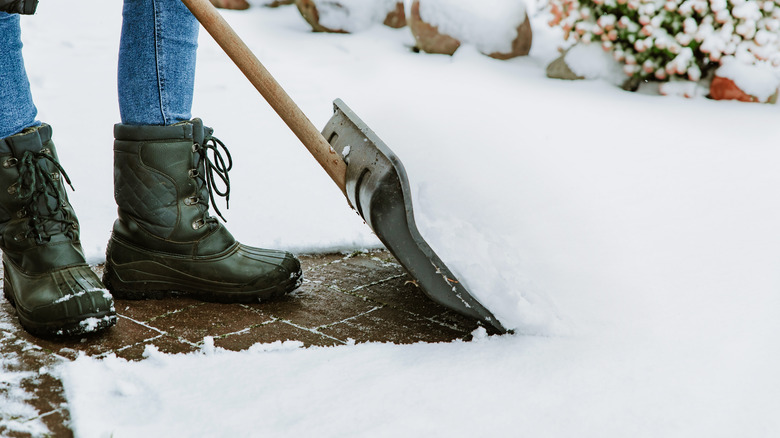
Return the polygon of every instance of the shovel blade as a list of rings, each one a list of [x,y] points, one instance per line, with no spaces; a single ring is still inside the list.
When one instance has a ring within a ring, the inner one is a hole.
[[[400,160],[374,132],[341,100],[337,98],[334,102],[334,114],[323,131],[323,135],[347,165],[346,184],[346,195],[350,204],[371,228],[386,247],[415,280],[417,284],[429,298],[459,313],[482,321],[489,329],[502,333],[507,331],[490,311],[472,296],[421,236],[415,224],[412,199],[406,172]]]

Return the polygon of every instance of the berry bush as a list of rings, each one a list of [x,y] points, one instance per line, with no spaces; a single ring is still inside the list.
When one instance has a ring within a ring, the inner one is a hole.
[[[552,15],[551,25],[561,27],[567,40],[576,42],[599,43],[605,51],[610,51],[615,59],[623,64],[625,73],[638,79],[655,79],[661,81],[677,78],[698,81],[722,64],[734,61],[748,65],[768,65],[780,71],[780,2],[773,0],[549,0],[549,8]]]

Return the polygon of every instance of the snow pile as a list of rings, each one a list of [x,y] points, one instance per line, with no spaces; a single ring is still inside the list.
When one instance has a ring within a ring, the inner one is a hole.
[[[481,53],[507,53],[511,51],[513,42],[517,36],[517,28],[522,24],[526,17],[526,6],[524,1],[514,0],[420,0],[420,16],[425,22],[438,28],[439,32],[453,37],[463,43],[474,44]]]
[[[608,52],[604,51],[600,45],[596,44],[577,44],[569,49],[566,53],[564,59],[567,66],[578,76],[588,79],[603,79],[611,83],[618,85],[625,81],[625,75],[623,74],[622,67]]]
[[[757,97],[760,101],[764,102],[768,100],[770,96],[776,94],[780,85],[780,71],[764,63],[753,65],[747,65],[732,59],[730,62],[724,62],[720,68],[716,72],[717,76],[730,79],[743,91],[749,95]]]
[[[661,83],[658,88],[658,92],[662,95],[667,96],[672,96],[688,98],[693,98],[697,96],[706,96],[710,90],[706,87],[703,87],[700,83],[693,81],[675,79],[669,80],[671,81]]]
[[[382,23],[385,19],[389,12],[393,11],[396,7],[398,0],[313,0],[319,14],[319,23],[323,26],[330,29],[339,29],[352,33],[361,31],[366,29],[377,23]]]
[[[678,334],[676,342],[652,342],[639,338],[631,340],[615,336],[586,339],[544,338],[513,336],[485,338],[478,333],[474,342],[405,345],[371,344],[303,349],[295,342],[256,345],[241,353],[209,348],[199,354],[167,355],[149,347],[143,362],[127,362],[112,356],[99,360],[83,356],[61,368],[76,437],[85,438],[132,436],[231,437],[363,437],[436,436],[459,437],[489,436],[580,437],[701,437],[772,436],[780,429],[777,367],[777,347],[761,351],[739,333],[700,346],[684,333]]]

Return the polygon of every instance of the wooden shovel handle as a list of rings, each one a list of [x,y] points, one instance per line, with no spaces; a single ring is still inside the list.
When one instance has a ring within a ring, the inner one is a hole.
[[[278,83],[208,0],[182,0],[202,25],[294,133],[343,192],[345,192],[346,165],[318,130]]]

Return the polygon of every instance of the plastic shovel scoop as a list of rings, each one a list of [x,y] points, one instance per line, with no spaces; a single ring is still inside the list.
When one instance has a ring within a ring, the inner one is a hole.
[[[350,204],[360,215],[388,249],[415,280],[416,284],[433,300],[459,313],[480,320],[489,328],[502,333],[507,331],[490,311],[480,304],[465,288],[424,240],[415,225],[409,183],[402,163],[377,135],[340,100],[334,101],[334,114],[322,133],[313,125],[208,0],[182,0],[204,27],[312,154],[346,196]]]

